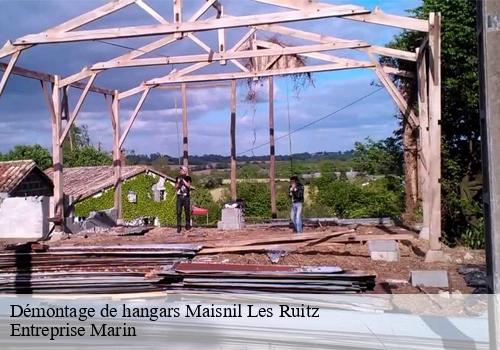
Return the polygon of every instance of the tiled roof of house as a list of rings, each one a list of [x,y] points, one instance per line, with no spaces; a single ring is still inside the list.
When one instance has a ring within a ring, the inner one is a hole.
[[[13,191],[32,170],[36,167],[36,163],[32,160],[17,160],[15,161],[0,161],[0,192],[9,193]]]
[[[110,188],[114,185],[114,173],[113,166],[95,166],[63,168],[63,178],[64,192],[66,195],[73,196],[76,201],[87,198],[96,194],[103,190]],[[128,179],[142,173],[152,173],[166,178],[171,181],[175,180],[147,166],[141,165],[135,165],[133,166],[123,166],[121,170],[122,175],[122,179]],[[53,180],[53,169],[51,167],[44,172]]]

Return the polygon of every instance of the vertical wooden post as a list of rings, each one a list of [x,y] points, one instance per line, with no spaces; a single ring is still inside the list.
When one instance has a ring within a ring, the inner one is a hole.
[[[182,115],[183,137],[183,165],[187,167],[189,162],[188,161],[188,134],[187,111],[187,100],[186,83],[182,83],[181,85],[182,103]]]
[[[444,260],[445,258],[441,249],[440,236],[441,238],[441,187],[440,183],[441,179],[441,127],[440,123],[441,115],[441,73],[440,69],[441,59],[441,49],[440,26],[441,18],[440,14],[431,12],[429,16],[429,83],[429,125],[430,147],[429,172],[430,190],[430,210],[429,234],[430,248],[426,255],[426,261],[431,262]]]
[[[270,156],[269,177],[270,181],[271,203],[271,208],[272,218],[277,218],[276,197],[275,169],[275,149],[274,126],[274,89],[273,78],[271,75],[268,79],[269,87],[269,126],[270,148]]]
[[[237,174],[236,151],[236,143],[235,139],[236,125],[236,80],[233,79],[231,82],[231,108],[230,125],[231,159],[231,198],[234,202],[237,198]]]
[[[54,232],[64,232],[64,201],[63,178],[63,161],[62,146],[60,140],[62,123],[61,116],[61,104],[60,89],[59,85],[60,77],[56,75],[54,77],[54,84],[52,92],[52,104],[53,108],[52,121],[52,148],[53,170],[54,198],[53,205],[54,205],[53,212],[56,219]]]
[[[116,89],[113,96],[112,105],[112,121],[113,131],[113,159],[114,181],[114,208],[117,212],[117,224],[122,224],[122,192],[121,165],[122,167],[121,160],[120,135],[121,130],[120,128],[119,105],[118,92]]]
[[[429,144],[430,141],[429,136],[428,98],[427,69],[426,55],[428,51],[419,52],[417,48],[417,80],[418,84],[419,136],[419,156],[418,171],[420,195],[423,217],[423,225],[418,238],[429,240],[430,206],[429,166],[430,153]]]
[[[178,23],[182,22],[182,0],[173,0],[173,3],[174,23]],[[181,39],[183,36],[183,34],[178,32],[177,31],[174,35],[175,38],[177,39]]]

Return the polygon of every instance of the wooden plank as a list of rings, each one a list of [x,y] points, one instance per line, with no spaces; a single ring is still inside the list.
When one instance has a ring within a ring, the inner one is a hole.
[[[339,49],[350,48],[369,53],[379,54],[380,55],[397,58],[410,61],[415,61],[416,59],[415,53],[372,45],[364,41],[356,40],[347,40],[325,35],[296,29],[278,25],[260,25],[253,28],[270,32],[289,36],[300,39],[321,43],[332,43]]]
[[[208,241],[203,243],[203,248],[227,247],[238,246],[263,245],[267,244],[288,243],[295,243],[309,241],[321,241],[340,236],[355,233],[354,229],[348,229],[348,230],[325,232],[309,232],[298,235],[296,234],[278,234],[270,236],[245,239],[230,240],[224,239],[213,241]]]
[[[173,22],[177,24],[182,23],[182,0],[173,0],[173,15],[174,17]],[[183,32],[175,32],[173,36],[177,39],[181,39],[183,34],[181,33]]]
[[[165,76],[160,78],[166,78],[179,77],[192,72],[196,70],[200,69],[209,65],[211,63],[201,62],[184,68],[179,71],[174,73],[172,72]],[[255,29],[251,29],[227,52],[233,52],[237,50],[255,33]],[[125,92],[120,93],[119,98],[121,99],[135,94],[141,92],[146,88],[146,84],[142,84]]]
[[[364,15],[358,15],[346,16],[343,18],[351,20],[377,24],[411,30],[426,32],[429,30],[428,29],[426,21],[409,17],[386,14],[376,7],[374,10]],[[334,8],[341,9],[344,5],[332,5],[330,4],[313,2],[306,0],[299,1],[295,0],[292,1],[288,0],[255,0],[255,1],[278,6],[290,9],[295,9],[297,10],[310,8],[312,6],[324,9],[327,8]]]
[[[85,88],[81,94],[79,100],[78,100],[76,105],[72,112],[67,124],[66,125],[60,139],[60,144],[62,145],[72,126],[82,106],[84,101],[87,96],[90,89],[95,79],[97,74],[95,72],[90,78],[88,82],[87,83]]]
[[[17,61],[20,55],[21,51],[16,51],[12,56],[4,72],[0,81],[0,96],[1,96],[4,90],[8,80]]]
[[[64,32],[76,29],[80,27],[121,9],[135,2],[135,0],[119,0],[117,1],[112,1],[102,6],[76,17],[57,26],[50,28],[45,32]],[[30,48],[33,45],[24,45],[14,46],[9,40],[0,51],[0,58],[1,58],[19,51]]]
[[[421,201],[423,217],[423,229],[422,227],[420,238],[428,239],[429,227],[431,213],[430,210],[430,194],[429,171],[429,166],[428,162],[430,150],[429,146],[430,144],[429,127],[427,85],[427,69],[426,56],[418,52],[419,61],[417,59],[418,89],[419,127],[419,139],[420,143],[419,152],[419,161],[418,168],[419,184],[421,195]]]
[[[429,92],[429,132],[430,146],[429,165],[430,197],[430,210],[431,215],[429,225],[430,251],[441,251],[441,245],[440,241],[441,233],[441,144],[441,75],[441,15],[438,13],[430,13],[429,18],[429,52],[430,56],[429,65],[429,80],[428,84]]]
[[[149,88],[145,90],[144,91],[140,99],[130,117],[128,121],[125,129],[119,140],[119,145],[120,149],[121,149],[131,128],[132,127],[141,108],[146,98],[149,93],[150,89]]]
[[[56,74],[54,77],[54,84],[52,92],[52,107],[51,112],[53,112],[51,120],[52,130],[52,155],[53,179],[52,179],[54,187],[53,194],[53,214],[56,219],[54,232],[64,232],[64,203],[63,180],[62,148],[60,141],[62,121],[61,120],[61,103],[59,82],[59,78]],[[44,82],[44,93],[48,95],[48,86],[46,82]]]
[[[57,26],[51,28],[46,31],[56,33],[65,32],[73,30],[78,28],[119,10],[132,4],[137,0],[114,0],[116,1],[111,1],[101,6],[69,20]]]
[[[189,158],[188,153],[188,132],[187,109],[187,97],[186,84],[184,83],[182,84],[181,84],[182,106],[182,118],[183,140],[183,165],[187,167],[189,162],[188,159]]]
[[[230,138],[231,148],[230,152],[231,156],[231,174],[230,172],[231,182],[230,186],[231,194],[231,198],[234,202],[237,198],[237,172],[236,149],[236,88],[236,80],[231,80],[231,104],[230,127]]]
[[[113,68],[135,67],[144,66],[164,65],[190,63],[220,61],[234,59],[242,59],[254,57],[262,57],[282,55],[290,55],[306,53],[312,53],[339,49],[339,46],[334,43],[326,43],[322,44],[283,47],[276,44],[271,48],[254,50],[249,50],[229,52],[217,52],[209,54],[203,54],[176,56],[160,57],[137,59],[114,62],[104,62],[95,64],[90,67],[91,70],[101,70]],[[263,41],[257,41],[257,43],[266,43]],[[343,59],[337,58],[336,62]],[[329,57],[336,57],[334,56],[326,56]]]
[[[274,113],[274,87],[273,78],[271,75],[268,79],[269,103],[269,133],[270,143],[270,158],[269,177],[271,197],[271,212],[272,218],[277,218],[276,193],[276,184],[275,177],[276,173],[275,152],[275,134]]]
[[[155,10],[142,0],[136,0],[135,3],[143,10],[156,20],[161,23],[168,23],[168,21]]]
[[[418,127],[418,119],[415,115],[413,111],[394,83],[383,69],[381,65],[373,55],[370,55],[372,61],[375,65],[375,70],[376,74],[381,82],[389,93],[398,107],[402,115],[406,117],[414,127]]]
[[[328,64],[316,65],[293,68],[278,69],[265,71],[249,72],[223,73],[184,76],[178,77],[173,76],[150,80],[145,83],[147,85],[168,84],[170,83],[191,82],[212,81],[223,80],[240,79],[264,77],[283,75],[299,73],[318,72],[364,68],[371,68],[375,66],[372,62],[364,64]]]
[[[177,40],[174,35],[170,35],[150,43],[110,60],[106,61],[107,63],[131,60],[165,46]],[[61,81],[62,86],[76,82],[90,76],[93,73],[88,69],[84,68],[81,72],[74,74],[63,79]],[[200,46],[205,49],[205,45],[199,40],[197,42],[196,37],[190,35],[192,33],[184,33],[191,39]],[[197,20],[198,11],[188,20],[191,22]],[[206,11],[205,9],[200,16]]]
[[[36,34],[27,35],[17,39],[13,44],[15,45],[38,44],[108,39],[113,39],[144,36],[189,32],[204,31],[228,28],[244,27],[253,25],[300,21],[333,17],[340,17],[355,14],[365,14],[369,11],[358,7],[344,7],[340,10],[335,8],[320,8],[312,7],[305,10],[295,11],[291,11],[234,17],[224,17],[220,19],[168,24],[161,24],[113,28],[74,31],[61,33],[43,32]]]
[[[113,126],[113,158],[114,180],[114,208],[117,212],[117,223],[120,224],[122,220],[122,197],[121,160],[121,149],[119,144],[120,140],[120,127],[119,106],[118,91],[116,90],[113,97],[112,108],[113,112],[112,116],[114,121]]]
[[[218,52],[222,54],[226,51],[225,42],[225,30],[222,28],[217,30],[218,36]],[[222,18],[224,14],[223,6],[221,5],[220,4],[219,9],[218,18]],[[224,59],[219,61],[221,65],[225,65],[226,64],[226,60]]]
[[[290,242],[291,243],[269,244],[262,244],[238,246],[231,246],[208,248],[203,248],[197,253],[201,255],[242,252],[263,252],[275,250],[292,251],[308,245],[307,242],[296,243]],[[417,237],[413,234],[393,234],[371,235],[367,235],[347,234],[340,237],[326,238],[322,239],[321,242],[330,243],[342,243],[346,244],[367,242],[373,240],[411,240]]]
[[[11,74],[12,74],[24,77],[52,83],[54,82],[54,75],[39,72],[19,67],[13,67]],[[92,85],[89,90],[93,92],[110,95],[112,95],[114,91],[107,89],[103,88]],[[86,88],[86,84],[80,83],[71,83],[70,86],[79,89],[83,90]],[[5,71],[8,65],[4,63],[0,62],[0,70]],[[90,76],[95,73],[90,71]]]

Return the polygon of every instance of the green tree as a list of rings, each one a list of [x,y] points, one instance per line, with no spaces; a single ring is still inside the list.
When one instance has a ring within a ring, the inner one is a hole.
[[[90,142],[87,125],[74,125],[70,130],[68,137],[65,140],[63,144],[63,165],[67,167],[91,166],[108,165],[112,164],[112,158],[110,154],[94,147]]]
[[[368,174],[393,175],[402,175],[402,160],[403,154],[401,145],[398,139],[389,136],[389,138],[376,142],[369,138],[368,137],[364,143],[360,142],[356,142],[353,157],[355,168]]]
[[[416,8],[411,11],[416,18],[427,19],[429,12],[442,12],[442,113],[441,117],[442,135],[442,194],[443,222],[444,236],[448,241],[453,242],[460,239],[462,235],[470,229],[472,224],[468,210],[476,205],[464,205],[460,199],[460,186],[464,178],[475,179],[479,178],[480,168],[479,82],[478,75],[478,52],[476,32],[476,6],[474,1],[464,0],[447,1],[443,0],[424,0],[422,6]],[[390,46],[410,51],[414,51],[420,44],[423,38],[422,33],[411,32],[407,31],[395,37]],[[404,92],[414,97],[415,87],[405,79],[398,82]],[[392,60],[392,64],[402,69],[415,71],[415,64],[402,61]],[[480,196],[470,200],[481,206]]]
[[[0,158],[3,160],[25,160],[29,159],[34,160],[38,167],[44,170],[49,167],[50,167],[52,163],[52,159],[51,155],[47,149],[38,144],[33,145],[16,145],[12,150],[5,154]]]

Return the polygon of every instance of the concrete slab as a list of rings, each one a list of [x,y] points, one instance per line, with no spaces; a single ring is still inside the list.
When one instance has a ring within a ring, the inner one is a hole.
[[[375,252],[371,252],[371,259],[375,261],[380,261],[395,262],[399,261],[400,257],[400,255],[399,251],[387,252],[379,252],[373,251]]]
[[[451,258],[447,255],[441,250],[427,250],[425,258],[425,262],[446,262],[450,261]]]
[[[49,214],[49,197],[41,196],[36,197],[10,197],[2,199],[0,206],[0,238],[22,238],[37,239],[45,237],[49,231],[49,224],[48,220]]]
[[[368,245],[370,252],[394,252],[398,250],[398,243],[394,240],[373,240],[368,242]]]
[[[411,275],[410,278],[412,286],[436,287],[441,288],[449,288],[448,273],[446,270],[433,270],[429,271],[411,271]]]

